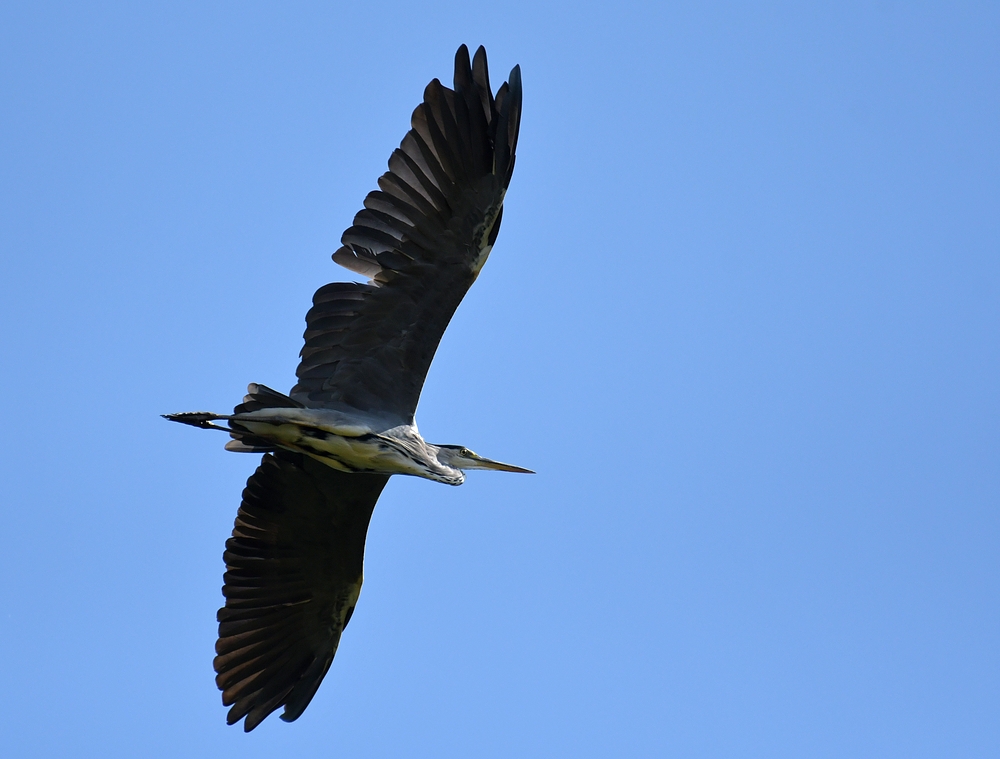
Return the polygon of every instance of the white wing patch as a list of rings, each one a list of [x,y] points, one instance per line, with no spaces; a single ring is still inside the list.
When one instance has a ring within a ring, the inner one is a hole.
[[[493,246],[492,245],[488,245],[483,248],[473,262],[471,267],[474,275],[477,277],[489,256]]]
[[[476,235],[476,240],[485,243],[472,263],[471,268],[474,276],[477,277],[485,264],[491,252],[493,245],[488,243],[493,231],[495,225],[499,217],[503,202],[505,191],[501,190],[500,199],[495,208],[491,208],[487,213],[486,219]]]

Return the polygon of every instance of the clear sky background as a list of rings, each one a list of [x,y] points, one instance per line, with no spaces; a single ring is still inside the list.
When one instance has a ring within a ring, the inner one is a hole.
[[[7,757],[995,757],[1000,755],[1000,11],[995,3],[650,4],[612,3],[90,4],[4,3],[0,9],[0,462],[0,746]],[[497,247],[442,342],[417,415],[425,436],[538,470],[534,477],[473,472],[462,488],[394,477],[377,507],[369,535],[364,593],[330,673],[306,714],[292,726],[271,717],[251,736],[227,725],[211,670],[225,541],[255,457],[224,453],[222,437],[166,423],[159,413],[232,407],[252,380],[286,391],[293,383],[305,312],[317,286],[351,276],[329,260],[433,76],[449,82],[457,45],[487,46],[495,85],[519,62],[525,87],[518,160]]]

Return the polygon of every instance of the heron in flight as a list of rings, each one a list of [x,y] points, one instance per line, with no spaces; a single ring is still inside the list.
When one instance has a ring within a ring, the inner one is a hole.
[[[411,127],[352,224],[332,260],[370,279],[367,283],[337,282],[320,287],[308,312],[297,382],[288,396],[255,383],[230,415],[196,412],[165,415],[169,420],[230,433],[226,450],[265,454],[245,488],[232,535],[225,546],[224,605],[218,612],[219,631],[214,666],[230,725],[242,720],[248,733],[280,706],[282,720],[293,721],[303,713],[332,663],[340,638],[354,611],[362,587],[364,543],[373,508],[391,474],[408,474],[458,486],[473,469],[531,473],[525,469],[479,456],[463,446],[430,444],[420,436],[413,418],[425,376],[446,326],[490,254],[500,227],[505,193],[514,167],[522,98],[519,66],[494,94],[490,86],[485,49],[480,46],[472,61],[464,44],[455,57],[454,90],[431,80],[411,118]]]

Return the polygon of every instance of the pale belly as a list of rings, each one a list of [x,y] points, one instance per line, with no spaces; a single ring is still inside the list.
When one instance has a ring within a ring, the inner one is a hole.
[[[240,426],[247,428],[255,435],[268,440],[283,448],[303,453],[339,471],[427,476],[427,470],[404,454],[398,441],[376,433],[365,433],[358,435],[344,435],[318,428],[290,423],[278,424],[240,420]]]

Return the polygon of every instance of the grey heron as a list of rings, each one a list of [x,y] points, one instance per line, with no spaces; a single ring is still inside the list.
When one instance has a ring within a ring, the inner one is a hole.
[[[485,49],[480,46],[472,61],[464,44],[455,57],[454,90],[433,79],[412,116],[411,127],[360,211],[333,256],[335,262],[370,279],[367,283],[335,282],[319,288],[308,313],[296,384],[287,395],[255,383],[230,415],[196,412],[165,415],[169,420],[229,433],[228,451],[265,454],[244,489],[233,532],[225,546],[224,605],[218,612],[219,631],[214,666],[230,725],[242,720],[248,732],[281,706],[283,721],[295,721],[309,704],[331,664],[362,589],[364,544],[373,508],[391,474],[409,474],[453,485],[462,484],[465,470],[531,471],[484,458],[461,446],[430,444],[420,436],[413,419],[424,379],[445,328],[491,252],[500,227],[504,196],[512,176],[521,110],[521,73],[516,66],[494,95],[490,86]]]

